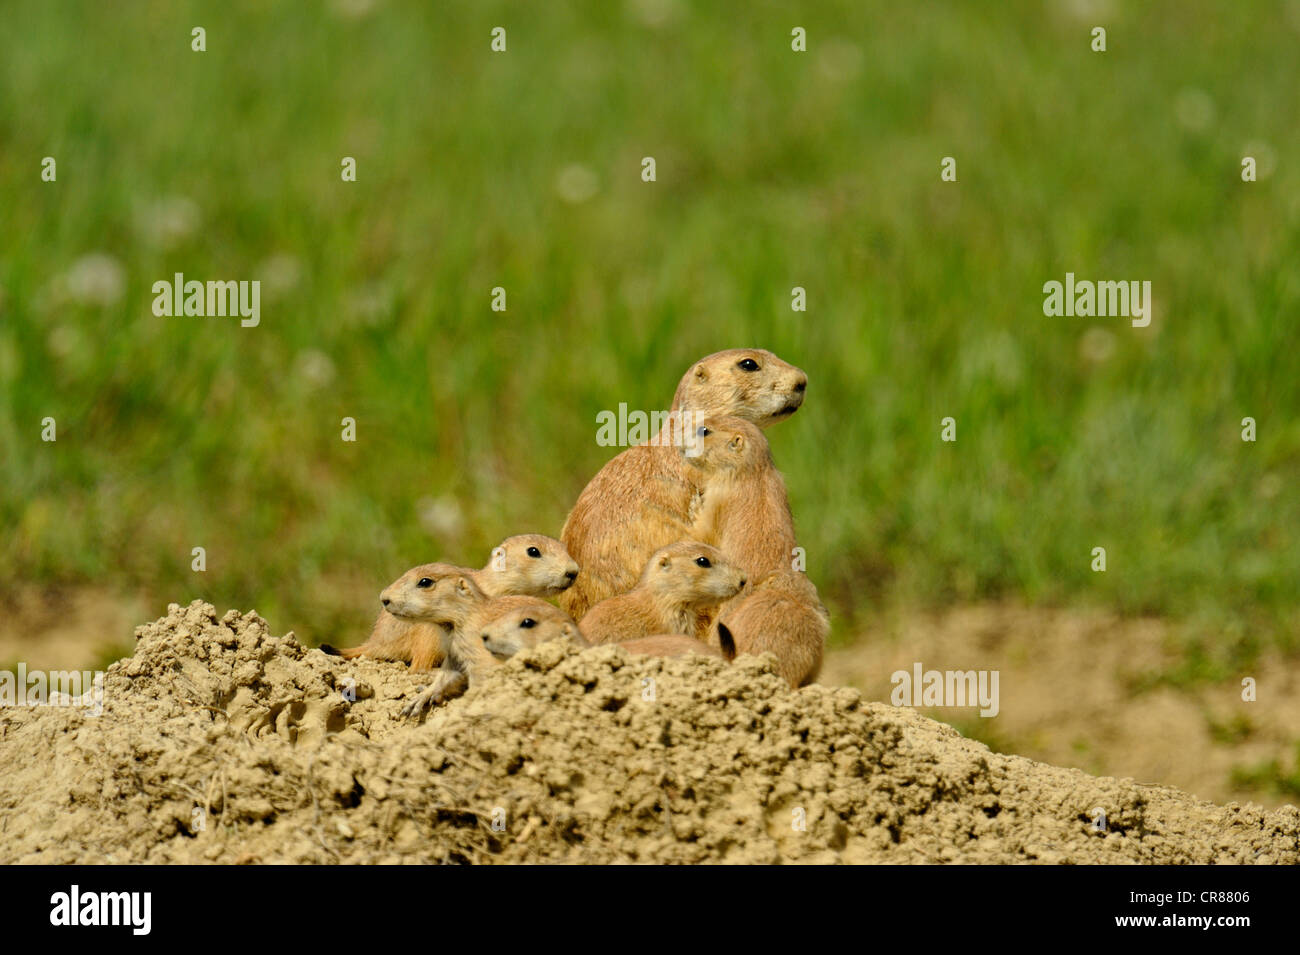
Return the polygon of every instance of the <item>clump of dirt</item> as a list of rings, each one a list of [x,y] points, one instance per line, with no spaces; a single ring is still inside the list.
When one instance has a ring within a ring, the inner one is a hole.
[[[582,650],[552,642],[511,659],[465,696],[416,723],[397,714],[421,682],[401,665],[342,661],[273,634],[257,614],[225,613],[197,601],[137,630],[136,652],[107,671],[102,716],[69,707],[0,710],[0,862],[989,862],[1300,862],[1300,810],[1204,804],[1177,790],[1097,777],[992,752],[946,726],[905,709],[865,701],[856,689],[813,686],[792,692],[764,659],[727,664],[705,657],[668,660],[631,656],[614,646]]]

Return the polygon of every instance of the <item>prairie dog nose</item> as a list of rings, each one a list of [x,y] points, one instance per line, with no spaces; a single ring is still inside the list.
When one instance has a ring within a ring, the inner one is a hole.
[[[807,379],[806,375],[801,375],[795,382],[793,389],[796,392],[801,394],[805,392],[807,384]]]

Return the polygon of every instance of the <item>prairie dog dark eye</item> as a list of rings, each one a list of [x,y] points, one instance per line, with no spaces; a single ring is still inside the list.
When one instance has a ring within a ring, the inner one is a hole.
[[[519,627],[523,629],[530,629],[536,626],[536,621],[532,618],[525,618],[519,622]]]
[[[706,426],[700,426],[697,430],[697,435],[700,437],[706,437],[713,432]]]
[[[530,546],[525,553],[531,558],[540,558],[542,555],[540,549],[535,546]]]
[[[707,557],[701,556],[696,559],[695,563],[702,568],[708,568],[712,566],[711,562]]]
[[[760,371],[760,367],[756,361],[750,358],[747,358],[737,363],[737,367],[745,371],[750,372]]]
[[[418,588],[426,589],[433,586],[434,581],[430,578],[425,577],[420,579],[417,584]]]

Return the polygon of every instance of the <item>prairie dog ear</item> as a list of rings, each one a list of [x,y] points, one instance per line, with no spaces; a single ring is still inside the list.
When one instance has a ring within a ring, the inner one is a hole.
[[[464,596],[470,596],[472,593],[472,588],[467,578],[463,576],[457,578],[455,585],[456,592]]]
[[[561,627],[562,634],[568,639],[576,642],[578,637],[577,629],[571,623],[564,623]]]
[[[745,437],[741,432],[734,435],[729,443],[731,449],[738,452],[743,450],[745,446]]]
[[[702,382],[708,380],[708,371],[706,367],[702,362],[694,367],[694,376],[697,381]]]
[[[657,564],[660,569],[667,569],[671,564],[671,557],[667,555],[663,555],[658,559]]]

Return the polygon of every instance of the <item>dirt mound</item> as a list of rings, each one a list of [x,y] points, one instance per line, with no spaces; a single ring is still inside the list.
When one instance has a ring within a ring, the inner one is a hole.
[[[69,707],[0,710],[0,862],[612,862],[1300,862],[1300,810],[1203,804],[1177,790],[1103,778],[1001,755],[909,710],[864,701],[857,690],[812,686],[792,693],[764,660],[727,664],[703,657],[675,660],[632,657],[612,646],[583,651],[552,643],[510,660],[473,691],[416,724],[396,715],[421,682],[399,665],[341,661],[271,633],[262,619],[196,602],[137,630],[136,653],[108,670],[102,716]],[[1097,808],[1105,811],[1106,832],[1092,827]]]

